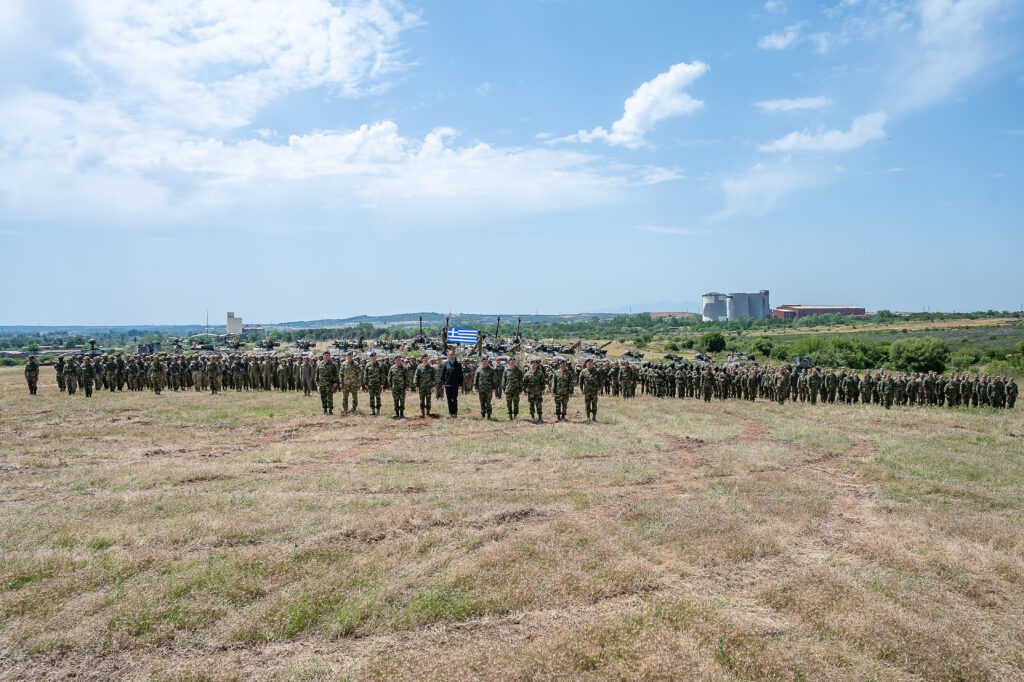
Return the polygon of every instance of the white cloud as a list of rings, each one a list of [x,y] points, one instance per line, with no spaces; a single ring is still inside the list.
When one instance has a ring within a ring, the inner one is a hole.
[[[419,18],[391,0],[371,0],[338,6],[327,0],[220,0],[208,2],[141,3],[130,0],[83,1],[84,37],[65,53],[68,61],[84,78],[101,80],[103,95],[148,120],[198,129],[232,128],[247,124],[259,108],[291,92],[323,86],[342,96],[355,96],[379,87],[386,75],[397,68],[397,42],[403,31],[416,24]]]
[[[785,13],[787,9],[786,2],[783,0],[767,0],[765,3],[764,8],[767,12],[777,14]]]
[[[768,112],[806,110],[818,110],[829,107],[834,103],[830,98],[823,96],[814,97],[787,99],[777,99],[760,101],[755,104],[763,111]]]
[[[763,215],[774,209],[785,195],[820,183],[822,174],[806,172],[784,163],[770,168],[759,163],[745,173],[724,179],[721,186],[725,196],[725,208],[712,219],[720,219],[736,215]]]
[[[758,40],[757,46],[762,49],[773,50],[780,50],[787,49],[794,46],[798,42],[802,30],[807,22],[801,22],[788,26],[781,32],[774,32],[763,37]]]
[[[703,102],[690,96],[682,90],[709,70],[708,64],[696,61],[690,64],[684,63],[674,64],[668,71],[641,85],[625,103],[623,116],[613,124],[610,132],[601,126],[589,131],[581,130],[575,134],[554,141],[559,142],[576,142],[587,143],[599,140],[611,145],[624,146],[634,150],[646,145],[645,136],[661,120],[695,112],[703,106]]]
[[[596,156],[563,150],[499,147],[481,143],[459,146],[453,143],[456,131],[441,126],[420,139],[401,136],[394,121],[384,121],[347,131],[324,131],[291,136],[285,140],[254,138],[228,142],[212,136],[167,129],[138,128],[111,111],[50,96],[35,95],[0,105],[0,214],[26,218],[101,219],[108,223],[134,224],[145,218],[156,228],[196,214],[273,205],[296,208],[311,200],[355,210],[377,207],[393,212],[446,202],[456,213],[530,213],[609,204],[621,200],[630,188],[678,179],[678,172],[660,167],[611,165]]]
[[[920,0],[917,6],[919,27],[916,39],[904,55],[904,63],[895,75],[897,107],[904,109],[918,108],[945,99],[966,81],[1005,56],[1012,49],[999,38],[997,27],[1012,4],[1012,0]]]
[[[606,205],[623,200],[631,189],[681,178],[675,169],[610,163],[598,156],[563,150],[455,142],[455,130],[442,126],[421,137],[403,137],[394,121],[384,120],[350,129],[290,132],[261,127],[248,134],[238,132],[267,105],[294,92],[322,87],[326,96],[356,96],[378,89],[398,64],[400,34],[419,20],[394,0],[360,0],[340,4],[325,0],[196,0],[180,3],[139,3],[126,0],[107,0],[89,6],[84,25],[60,55],[80,79],[74,95],[63,96],[28,89],[0,98],[0,215],[5,219],[56,219],[71,225],[143,226],[161,230],[215,219],[224,226],[275,217],[284,224],[338,224],[338,214],[360,213],[366,221],[387,218],[415,226],[435,215],[440,223],[458,215],[480,218]],[[630,104],[616,135],[625,136],[670,114],[673,99],[656,88],[647,107]]]
[[[778,140],[759,147],[760,152],[785,152],[804,151],[835,152],[852,150],[870,142],[880,139],[885,135],[884,127],[887,119],[885,112],[875,112],[855,118],[849,131],[845,132],[837,130],[825,131],[795,131]]]
[[[638,231],[659,234],[682,235],[694,235],[701,234],[701,231],[689,228],[683,228],[667,226],[646,224],[636,225],[633,228]]]
[[[485,97],[492,93],[495,87],[489,82],[483,82],[476,87],[476,91],[480,96]]]

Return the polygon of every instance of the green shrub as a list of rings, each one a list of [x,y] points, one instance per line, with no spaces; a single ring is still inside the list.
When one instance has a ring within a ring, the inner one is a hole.
[[[677,351],[679,350],[679,346],[674,342],[670,342],[665,345],[665,350],[668,351]]]
[[[695,346],[695,340],[692,338],[688,338],[680,342],[680,348],[691,349]]]
[[[705,333],[701,338],[700,347],[709,352],[719,352],[725,348],[726,342],[724,337],[721,333],[715,332]]]
[[[951,357],[949,363],[952,368],[957,371],[963,371],[980,359],[974,354],[965,353],[967,354],[958,354]]]
[[[770,337],[762,335],[755,338],[751,344],[751,353],[758,356],[770,357],[774,346],[774,344]]]
[[[892,367],[896,370],[910,372],[944,372],[949,355],[949,350],[945,343],[938,339],[927,337],[916,337],[894,341],[889,350],[889,360]]]

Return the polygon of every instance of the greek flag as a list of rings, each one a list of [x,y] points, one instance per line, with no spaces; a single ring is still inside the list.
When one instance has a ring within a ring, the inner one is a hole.
[[[449,328],[447,332],[447,342],[450,344],[476,344],[478,339],[478,329],[453,328]]]

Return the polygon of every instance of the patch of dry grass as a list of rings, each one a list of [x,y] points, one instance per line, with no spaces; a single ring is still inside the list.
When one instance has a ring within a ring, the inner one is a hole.
[[[0,379],[0,677],[24,678],[325,679],[1011,679],[1024,677],[1024,420],[1019,411],[893,409],[854,406],[602,398],[599,425],[579,422],[579,395],[570,404],[570,423],[540,425],[476,420],[475,397],[467,395],[469,418],[395,422],[366,416],[321,418],[316,398],[277,393],[62,396],[45,369],[40,397],[30,398],[17,371],[4,369]]]

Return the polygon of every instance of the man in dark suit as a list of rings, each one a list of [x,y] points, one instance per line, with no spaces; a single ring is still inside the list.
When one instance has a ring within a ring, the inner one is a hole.
[[[456,418],[458,411],[458,396],[460,387],[463,385],[463,370],[462,366],[455,357],[455,352],[450,350],[448,356],[448,361],[443,364],[441,370],[441,383],[445,391],[450,418]]]

